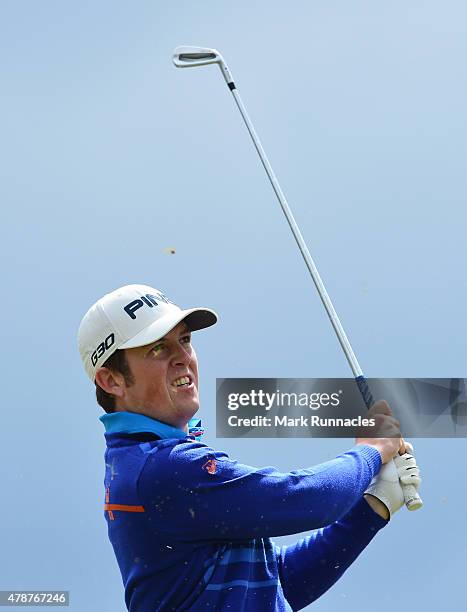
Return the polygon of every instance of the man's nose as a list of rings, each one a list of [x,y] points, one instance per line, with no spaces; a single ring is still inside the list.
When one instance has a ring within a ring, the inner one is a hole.
[[[189,363],[191,358],[190,354],[182,345],[178,344],[173,348],[171,360],[173,366],[181,365],[185,365]]]

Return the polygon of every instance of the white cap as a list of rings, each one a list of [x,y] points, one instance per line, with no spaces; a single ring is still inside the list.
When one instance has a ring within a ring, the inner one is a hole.
[[[93,382],[97,370],[116,350],[143,346],[162,338],[180,322],[185,320],[189,329],[193,331],[208,327],[217,322],[217,316],[214,311],[204,308],[195,308],[184,310],[172,302],[160,291],[147,285],[126,285],[105,295],[90,308],[81,321],[78,332],[78,347],[87,374]]]

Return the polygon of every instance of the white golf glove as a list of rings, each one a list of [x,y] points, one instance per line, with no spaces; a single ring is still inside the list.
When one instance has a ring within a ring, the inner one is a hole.
[[[373,479],[365,493],[372,495],[380,500],[387,508],[391,516],[401,508],[405,502],[401,483],[413,485],[418,492],[421,480],[420,475],[420,470],[413,455],[413,446],[406,442],[407,452],[403,455],[397,455],[394,460],[383,465],[379,473]]]

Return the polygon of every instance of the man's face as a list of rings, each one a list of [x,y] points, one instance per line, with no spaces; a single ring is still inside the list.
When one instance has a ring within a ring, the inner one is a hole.
[[[191,343],[191,334],[185,323],[181,322],[160,340],[145,346],[125,350],[126,359],[134,380],[133,384],[126,386],[123,398],[119,398],[118,404],[121,409],[142,413],[184,430],[189,419],[195,414],[199,407],[198,388],[198,367],[196,355]]]

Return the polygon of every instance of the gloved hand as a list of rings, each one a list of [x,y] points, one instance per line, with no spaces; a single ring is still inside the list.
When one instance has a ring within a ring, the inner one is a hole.
[[[383,465],[378,475],[374,477],[368,488],[364,494],[372,495],[381,501],[387,508],[391,516],[401,508],[404,504],[404,495],[402,489],[401,484],[412,484],[418,491],[421,481],[420,474],[420,470],[413,455],[413,448],[410,443],[406,443],[406,450],[409,450],[403,455],[396,455],[393,461]]]

